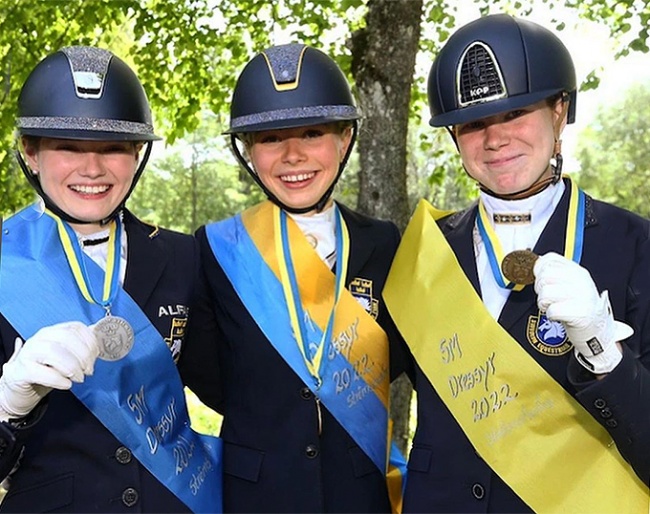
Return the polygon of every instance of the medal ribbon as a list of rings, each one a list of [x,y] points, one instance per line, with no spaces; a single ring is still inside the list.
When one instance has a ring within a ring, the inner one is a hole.
[[[221,439],[196,433],[191,428],[183,386],[166,343],[139,306],[122,287],[116,286],[111,308],[116,315],[128,320],[134,331],[135,343],[129,353],[118,362],[96,361],[93,375],[86,377],[83,383],[73,385],[71,391],[113,435],[120,443],[129,448],[140,463],[194,512],[222,512]],[[106,273],[84,253],[71,262],[62,247],[63,242],[56,232],[53,218],[41,215],[34,207],[29,207],[8,219],[3,232],[2,265],[0,269],[0,312],[25,341],[41,328],[72,320],[90,324],[101,314],[101,303],[90,302],[75,282],[74,274],[85,277],[89,298],[92,284],[100,284],[106,280]]]
[[[404,234],[383,292],[387,307],[422,371],[483,460],[537,513],[647,513],[650,499],[647,485],[642,482],[619,453],[608,432],[500,325],[493,319],[460,266],[455,255],[435,221],[439,214],[423,199],[418,206]],[[548,487],[539,487],[549,480],[553,483]]]
[[[394,512],[399,512],[406,471],[405,459],[390,441],[388,412],[389,398],[388,341],[384,331],[348,291],[341,275],[347,271],[348,249],[340,251],[336,277],[310,245],[298,226],[290,218],[286,218],[286,235],[281,243],[283,229],[275,205],[266,201],[232,218],[208,225],[205,230],[211,250],[243,304],[266,338],[288,365],[336,419],[387,479],[388,490]],[[310,338],[321,342],[322,354],[311,363],[305,344]],[[345,224],[341,215],[339,236],[344,248],[346,239]],[[281,247],[290,246],[291,261],[287,259]],[[295,273],[292,290],[289,268]],[[329,329],[331,335],[324,338]]]
[[[331,340],[334,321],[334,313],[338,304],[341,292],[345,287],[349,257],[349,235],[344,221],[337,206],[334,204],[335,214],[335,220],[336,250],[337,258],[334,300],[326,327],[321,336],[320,341],[312,357],[309,339],[309,333],[306,325],[309,321],[309,315],[304,311],[295,271],[292,260],[287,227],[287,214],[274,204],[273,210],[275,229],[275,246],[278,257],[282,287],[289,312],[292,329],[307,368],[319,387],[322,382],[321,374],[322,358]]]
[[[579,263],[582,253],[585,218],[585,193],[577,187],[571,178],[567,176],[570,184],[570,197],[565,238],[564,257]],[[494,229],[489,221],[489,217],[482,201],[479,198],[477,223],[478,229],[484,244],[493,275],[498,285],[503,288],[521,291],[526,285],[510,282],[502,273],[501,264],[505,256],[501,245]]]
[[[77,285],[84,298],[90,303],[95,303],[103,307],[106,313],[110,313],[110,307],[117,293],[119,285],[119,268],[121,249],[122,222],[119,216],[110,223],[109,230],[108,250],[106,267],[101,299],[95,295],[88,276],[88,272],[85,265],[81,246],[73,229],[57,215],[46,208],[45,213],[56,221],[58,234]]]

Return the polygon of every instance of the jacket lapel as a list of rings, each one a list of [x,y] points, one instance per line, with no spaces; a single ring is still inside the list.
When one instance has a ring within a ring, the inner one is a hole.
[[[370,258],[376,247],[374,240],[368,233],[368,229],[371,225],[363,218],[343,205],[336,203],[344,218],[349,233],[350,245],[350,251],[347,274],[346,285],[349,285],[350,281],[354,279]]]
[[[168,257],[162,240],[158,235],[158,228],[143,223],[135,218],[129,211],[124,210],[124,220],[128,244],[127,260],[128,264],[125,279],[124,288],[139,306],[145,305],[155,288],[166,266]]]

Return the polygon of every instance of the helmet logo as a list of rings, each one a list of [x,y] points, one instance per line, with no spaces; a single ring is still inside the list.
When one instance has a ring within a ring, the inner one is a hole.
[[[460,59],[456,75],[456,88],[459,106],[464,107],[479,103],[484,103],[507,97],[507,91],[499,65],[491,49],[484,42],[476,41],[465,50]]]
[[[72,76],[74,82],[75,92],[78,97],[84,99],[100,99],[103,93],[104,82],[113,54],[106,50],[93,47],[69,47],[61,49],[68,59]]]
[[[102,93],[103,79],[103,75],[93,72],[77,71],[73,73],[73,79],[75,84],[76,94],[81,98],[100,98]]]

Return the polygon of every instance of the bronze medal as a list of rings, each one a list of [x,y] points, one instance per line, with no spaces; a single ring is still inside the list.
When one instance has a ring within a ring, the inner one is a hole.
[[[120,317],[110,315],[105,317],[93,326],[93,331],[97,338],[100,345],[100,349],[99,358],[108,361],[116,361],[122,358],[128,354],[132,347],[134,342],[134,335],[133,330],[129,323],[124,319]]]
[[[534,265],[538,257],[535,253],[530,250],[516,250],[507,254],[504,258],[501,264],[501,269],[504,276],[511,282],[517,284],[526,285],[533,284],[535,280],[533,271]]]

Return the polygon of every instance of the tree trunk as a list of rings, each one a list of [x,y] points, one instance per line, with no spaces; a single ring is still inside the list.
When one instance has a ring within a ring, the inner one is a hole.
[[[356,84],[357,96],[363,117],[360,127],[358,145],[360,161],[358,210],[377,218],[392,219],[402,231],[410,217],[406,186],[407,138],[410,100],[423,11],[423,0],[369,0],[365,28],[354,32],[351,39],[352,71]],[[393,384],[391,391],[392,413],[395,439],[402,451],[406,451],[409,433],[409,407],[412,390],[407,380],[400,380]]]

